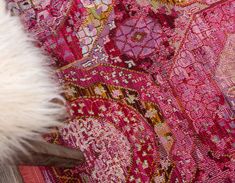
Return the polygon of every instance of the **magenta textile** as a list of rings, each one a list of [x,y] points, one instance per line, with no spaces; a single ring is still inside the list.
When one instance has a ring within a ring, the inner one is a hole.
[[[38,45],[46,51],[58,76],[60,84],[64,87],[70,118],[59,132],[46,138],[51,142],[74,148],[80,148],[86,156],[86,164],[72,169],[67,169],[48,167],[22,167],[21,171],[26,183],[71,183],[84,182],[119,183],[124,182],[147,183],[151,182],[160,183],[235,183],[235,162],[234,158],[235,138],[235,9],[235,0],[56,0],[8,0],[8,8],[16,15],[20,16],[26,29],[38,41]]]

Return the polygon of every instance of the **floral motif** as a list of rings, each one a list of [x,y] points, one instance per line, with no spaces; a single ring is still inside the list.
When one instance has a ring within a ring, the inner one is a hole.
[[[112,95],[114,98],[119,98],[122,94],[120,90],[116,89],[117,90],[113,90]]]
[[[154,117],[157,115],[158,115],[158,111],[156,109],[150,108],[152,109],[147,110],[145,116],[145,117],[149,118],[153,118]]]
[[[101,86],[97,86],[96,88],[95,86],[94,92],[98,95],[102,95],[106,93],[106,90]]]
[[[160,24],[152,19],[151,17],[132,17],[122,23],[117,30],[116,33],[115,41],[117,46],[123,53],[128,55],[129,56],[137,58],[144,58],[149,55],[155,51],[156,47],[158,47],[161,41],[162,41],[160,36],[162,32],[162,30]]]
[[[137,99],[135,95],[128,94],[126,98],[127,101],[131,104],[135,103],[136,99]]]

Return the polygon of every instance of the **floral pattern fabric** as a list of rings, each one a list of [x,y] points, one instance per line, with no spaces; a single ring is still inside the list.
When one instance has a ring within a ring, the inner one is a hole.
[[[68,102],[68,110],[70,117],[63,127],[56,134],[52,134],[46,137],[47,141],[74,148],[79,148],[84,152],[86,159],[86,164],[70,169],[50,167],[21,167],[21,173],[26,183],[37,183],[122,182],[191,183],[230,183],[235,182],[234,150],[235,146],[235,120],[234,116],[235,108],[235,56],[234,52],[235,30],[235,0],[227,0],[102,0],[8,0],[8,7],[12,13],[20,17],[27,31],[37,40],[38,46],[45,50],[49,57],[61,84],[65,90],[64,94]]]

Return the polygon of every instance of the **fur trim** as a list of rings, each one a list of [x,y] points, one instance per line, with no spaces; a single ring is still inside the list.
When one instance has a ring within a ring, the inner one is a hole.
[[[16,150],[25,150],[23,145],[27,139],[39,138],[41,133],[46,132],[48,127],[51,127],[59,124],[58,119],[58,115],[65,114],[62,105],[57,104],[50,102],[55,98],[63,100],[59,93],[58,87],[52,81],[50,73],[53,73],[45,63],[48,62],[46,58],[39,49],[36,48],[23,30],[20,22],[17,17],[12,17],[5,9],[5,5],[4,0],[0,0],[0,162],[13,159],[13,157],[17,157]]]

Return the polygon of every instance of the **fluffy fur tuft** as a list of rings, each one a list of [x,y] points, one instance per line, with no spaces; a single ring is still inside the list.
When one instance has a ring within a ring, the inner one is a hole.
[[[10,16],[6,10],[4,0],[0,0],[0,162],[13,159],[13,157],[17,157],[16,150],[24,151],[24,147],[23,145],[26,141],[28,139],[40,138],[40,133],[46,132],[48,128],[59,124],[59,116],[64,113],[65,109],[61,105],[50,102],[53,99],[63,100],[59,93],[58,88],[52,80],[51,71],[46,64],[46,58],[39,49],[35,48],[31,41],[24,31],[18,18]]]

